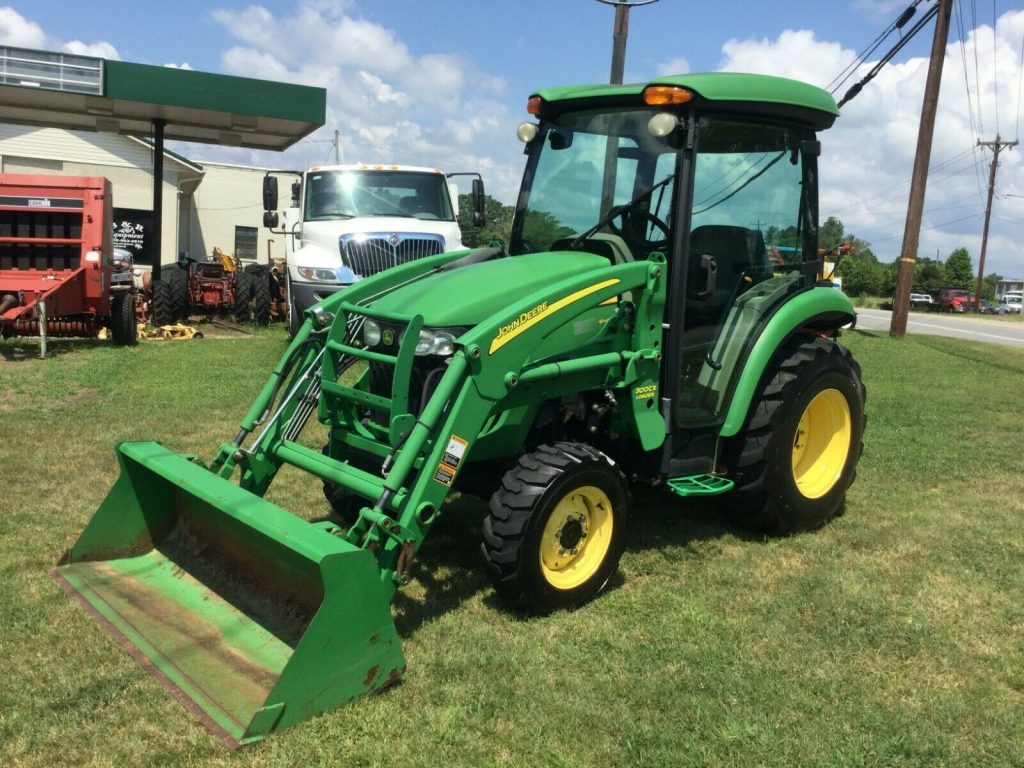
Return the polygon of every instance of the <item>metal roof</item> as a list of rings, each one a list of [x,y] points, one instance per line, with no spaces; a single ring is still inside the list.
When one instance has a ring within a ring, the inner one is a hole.
[[[0,122],[119,133],[136,136],[151,136],[155,119],[165,120],[165,139],[282,151],[324,124],[326,111],[326,91],[322,88],[167,67],[154,66],[61,53],[0,46]]]

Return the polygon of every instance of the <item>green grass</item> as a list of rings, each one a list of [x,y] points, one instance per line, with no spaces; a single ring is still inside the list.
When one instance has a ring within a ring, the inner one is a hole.
[[[126,350],[88,342],[56,342],[52,360],[36,361],[33,345],[0,344],[0,765],[117,765],[685,766],[1024,766],[1024,548],[1024,351],[920,336],[897,340],[857,331],[844,337],[865,370],[869,418],[865,452],[843,516],[817,533],[764,541],[722,524],[712,512],[651,492],[640,494],[618,580],[602,597],[580,611],[533,619],[504,608],[484,578],[476,550],[483,504],[467,497],[449,505],[394,607],[409,666],[404,684],[230,754],[64,594],[47,573],[85,525],[116,477],[115,442],[156,438],[177,451],[210,456],[233,432],[284,345],[282,332],[276,328],[249,338],[145,344]],[[271,490],[275,500],[296,511],[324,511],[318,482],[286,471]]]

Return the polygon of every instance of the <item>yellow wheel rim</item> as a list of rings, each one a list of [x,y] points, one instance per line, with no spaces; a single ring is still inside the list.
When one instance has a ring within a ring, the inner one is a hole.
[[[599,568],[610,549],[613,526],[613,509],[607,493],[594,486],[583,486],[574,489],[561,499],[549,517],[542,534],[539,553],[541,571],[547,582],[557,589],[572,589],[586,582]]]
[[[797,488],[804,497],[812,499],[820,498],[830,491],[840,479],[849,454],[852,434],[850,407],[845,396],[836,389],[826,389],[817,394],[808,405],[801,418],[794,437],[792,457],[792,469]]]

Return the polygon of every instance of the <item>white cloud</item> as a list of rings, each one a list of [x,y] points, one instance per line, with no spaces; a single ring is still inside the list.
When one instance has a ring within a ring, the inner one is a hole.
[[[317,86],[327,89],[327,125],[288,152],[289,162],[298,165],[321,163],[329,153],[334,130],[340,133],[344,156],[349,161],[404,163],[454,170],[488,170],[489,192],[503,200],[515,199],[522,162],[519,149],[508,126],[513,122],[501,100],[506,88],[503,78],[478,70],[473,62],[459,55],[433,53],[415,55],[393,30],[357,15],[351,2],[316,2],[305,0],[294,11],[278,16],[259,6],[240,11],[218,10],[212,16],[238,42],[221,57],[224,72]],[[496,147],[499,154],[486,153]]]
[[[970,34],[962,47],[955,40],[947,47],[920,241],[919,255],[945,258],[955,247],[967,247],[976,266],[980,248],[985,186],[991,153],[975,148],[977,139],[992,140],[999,129],[1004,139],[1017,132],[1021,46],[1024,33],[1024,11],[1011,11],[1000,17],[994,38],[992,28],[981,27]],[[843,221],[846,231],[871,242],[879,258],[887,262],[897,257],[901,248],[928,61],[920,57],[887,66],[844,108],[834,127],[822,133],[823,154],[820,162],[822,219],[834,214]],[[856,52],[833,42],[820,40],[809,30],[787,30],[775,38],[729,40],[723,45],[720,69],[779,75],[826,86],[855,59]],[[1008,275],[1024,275],[1024,241],[1012,233],[1024,217],[1024,200],[996,200],[985,269]],[[1020,150],[1002,153],[997,188],[1004,194],[1024,194]],[[837,99],[875,63],[870,61],[836,92]],[[892,10],[886,2],[860,2],[861,7],[881,13]],[[966,83],[970,83],[975,115],[973,128]],[[1018,211],[1016,223],[1010,213],[1000,222],[995,211]],[[667,61],[659,71],[675,64]]]
[[[11,7],[0,7],[0,44],[18,47],[41,49],[47,46],[47,36],[40,26],[27,20]]]
[[[64,43],[63,47],[67,52],[79,55],[115,60],[121,59],[118,52],[114,46],[106,42],[102,42],[87,44],[81,41],[76,40]]]
[[[661,63],[657,66],[656,73],[658,76],[662,76],[678,74],[685,74],[691,72],[691,65],[687,59],[680,57],[676,57]]]
[[[117,49],[110,43],[103,41],[88,43],[77,40],[63,42],[50,36],[36,23],[28,20],[13,8],[4,5],[0,10],[0,44],[18,47],[49,50],[61,50],[78,55],[99,57],[109,59],[120,59]]]

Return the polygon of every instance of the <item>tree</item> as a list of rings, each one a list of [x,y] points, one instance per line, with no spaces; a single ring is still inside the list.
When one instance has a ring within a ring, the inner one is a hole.
[[[954,250],[947,259],[945,266],[945,278],[947,285],[957,287],[969,289],[974,287],[976,279],[969,254],[967,248],[961,247]]]
[[[494,242],[498,242],[507,247],[510,237],[514,208],[503,204],[489,195],[485,195],[485,208],[486,222],[483,228],[476,228],[473,221],[473,208],[471,194],[459,195],[459,225],[462,232],[464,245],[471,248],[487,246]]]
[[[819,233],[819,247],[828,250],[836,248],[853,238],[846,238],[844,232],[844,226],[840,220],[834,216],[830,216],[823,225],[820,226]]]
[[[915,265],[914,275],[911,292],[928,294],[935,297],[946,283],[945,270],[941,263],[929,258],[921,258]]]
[[[877,260],[873,253],[868,248],[867,252],[854,252],[844,258],[839,264],[836,270],[837,274],[843,279],[843,291],[851,296],[881,295],[885,279],[885,269]]]
[[[991,273],[983,277],[982,297],[980,297],[994,302],[996,288],[999,282],[1004,279],[1003,276],[996,273]]]

